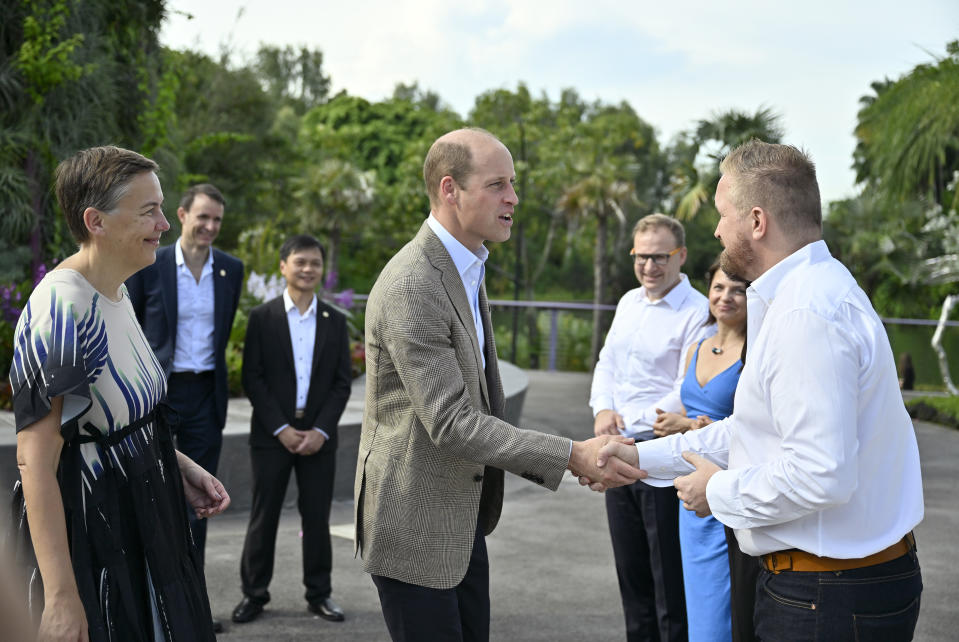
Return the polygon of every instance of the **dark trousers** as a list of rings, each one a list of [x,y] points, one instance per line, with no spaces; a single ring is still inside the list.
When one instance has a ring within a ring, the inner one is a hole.
[[[732,642],[754,642],[756,639],[753,622],[756,597],[756,586],[760,568],[760,563],[758,558],[750,556],[742,552],[732,529],[724,527],[727,545],[727,549],[730,571],[732,634]]]
[[[468,569],[464,579],[454,588],[445,590],[423,587],[376,575],[371,576],[378,591],[382,610],[391,637],[394,642],[487,642],[489,638],[490,604],[489,597],[489,568],[485,537],[481,529],[477,529]]]
[[[757,639],[780,642],[908,641],[912,639],[919,614],[922,583],[918,559],[914,551],[885,563],[852,570],[829,572],[805,572],[783,571],[776,575],[762,568],[759,575],[755,613]]]
[[[687,639],[686,611],[678,527],[678,509],[675,488],[656,488],[639,482],[629,485],[608,490],[605,494],[609,526],[626,624],[627,641],[631,642],[646,641],[683,641]]]
[[[177,449],[212,474],[216,473],[222,445],[222,427],[217,420],[215,401],[215,380],[212,371],[196,375],[175,373],[171,374],[168,384],[167,402],[179,414],[179,423],[175,428],[175,433]],[[202,566],[205,558],[205,545],[207,529],[207,520],[197,518],[192,507],[188,507],[190,525],[194,543],[197,548]]]
[[[249,523],[242,553],[240,570],[243,594],[255,601],[266,603],[271,598],[268,589],[273,573],[277,531],[284,498],[291,472],[295,473],[298,493],[297,504],[301,518],[302,538],[303,582],[306,588],[305,597],[309,603],[329,597],[331,593],[332,548],[329,527],[329,520],[335,473],[335,450],[325,450],[325,446],[318,453],[309,456],[295,455],[283,448],[251,448],[252,482],[252,503]]]

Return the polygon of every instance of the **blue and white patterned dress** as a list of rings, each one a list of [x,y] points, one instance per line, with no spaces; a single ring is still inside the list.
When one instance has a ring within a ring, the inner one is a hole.
[[[48,273],[35,289],[21,315],[15,332],[14,353],[10,374],[17,432],[48,415],[53,397],[64,398],[61,432],[65,442],[58,471],[72,562],[88,622],[91,642],[139,640],[215,640],[203,576],[192,543],[179,471],[168,425],[171,418],[159,403],[166,394],[165,377],[136,320],[124,286],[120,301],[112,301],[93,288],[79,272],[59,268]]]

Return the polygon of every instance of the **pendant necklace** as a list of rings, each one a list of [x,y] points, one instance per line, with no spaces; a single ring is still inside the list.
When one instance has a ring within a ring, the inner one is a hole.
[[[715,346],[711,348],[711,352],[715,355],[719,355],[723,354],[724,350],[722,347]]]

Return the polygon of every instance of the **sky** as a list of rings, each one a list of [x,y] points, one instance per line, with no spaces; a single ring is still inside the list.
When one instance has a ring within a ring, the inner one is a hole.
[[[226,48],[237,63],[250,59],[261,44],[320,48],[333,89],[375,101],[390,97],[396,84],[417,82],[421,89],[434,91],[464,118],[481,92],[524,84],[536,95],[544,92],[555,101],[563,88],[572,87],[585,99],[614,103],[626,100],[642,119],[654,126],[664,146],[679,132],[694,127],[697,121],[731,108],[751,112],[766,106],[782,116],[786,142],[804,148],[816,162],[823,200],[828,202],[857,194],[851,163],[859,98],[871,93],[870,83],[884,78],[897,79],[916,65],[944,55],[947,41],[959,39],[959,0],[807,0],[802,3],[753,0],[654,2],[643,0],[522,0],[455,3],[448,0],[355,0],[335,3],[298,0],[169,0],[160,42],[171,48],[199,50],[216,57]]]

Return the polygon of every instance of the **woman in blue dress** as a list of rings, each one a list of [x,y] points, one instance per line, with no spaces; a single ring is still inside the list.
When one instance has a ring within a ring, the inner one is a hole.
[[[689,347],[686,360],[686,372],[681,389],[681,398],[687,414],[660,413],[653,430],[657,436],[697,429],[732,414],[734,396],[745,357],[746,307],[746,283],[723,272],[716,262],[708,270],[709,324],[715,324],[716,333]],[[733,629],[730,605],[730,560],[728,556],[726,535],[723,525],[712,516],[701,518],[691,511],[683,510],[680,502],[680,541],[687,611],[689,641],[694,642],[718,642],[732,640]],[[747,630],[751,631],[751,623],[744,623]]]
[[[50,271],[36,287],[17,323],[11,377],[22,493],[42,587],[39,635],[40,640],[153,642],[214,641],[203,572],[188,528],[187,501],[200,518],[222,512],[231,500],[219,481],[174,448],[162,401],[167,381],[137,322],[123,281],[153,261],[160,237],[169,227],[161,208],[163,198],[153,161],[114,146],[81,151],[57,167],[56,195],[79,250]],[[39,582],[33,575],[27,592],[34,597]]]

